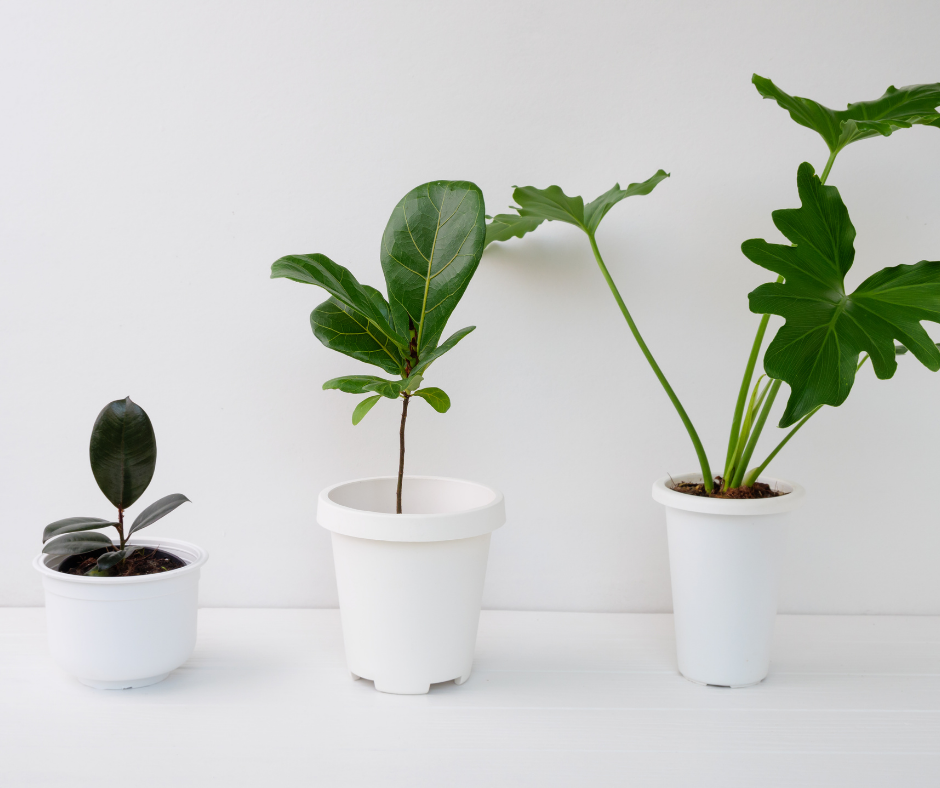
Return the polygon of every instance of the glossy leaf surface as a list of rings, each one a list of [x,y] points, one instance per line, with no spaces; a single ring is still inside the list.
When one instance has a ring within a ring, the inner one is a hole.
[[[414,395],[422,398],[428,402],[437,412],[443,413],[450,409],[451,403],[449,396],[439,388],[433,387],[429,387],[415,391]]]
[[[367,398],[359,403],[354,410],[352,416],[352,421],[353,425],[358,425],[366,415],[382,397],[379,395],[375,395]]]
[[[114,546],[111,539],[104,535],[96,532],[88,532],[63,535],[47,543],[43,548],[42,553],[52,555],[69,555],[86,553],[106,547]]]
[[[878,378],[890,378],[897,368],[895,340],[900,342],[931,370],[940,369],[940,352],[921,325],[922,319],[940,323],[940,261],[887,267],[865,280],[854,292],[846,295],[844,278],[853,265],[855,230],[836,187],[821,185],[810,163],[801,164],[797,177],[801,208],[774,211],[773,222],[793,245],[770,244],[762,240],[745,241],[741,249],[751,261],[784,277],[786,282],[761,285],[748,296],[752,313],[781,315],[787,321],[770,344],[763,360],[767,376],[787,382],[792,391],[779,426],[789,427],[822,403],[836,407],[846,400],[854,382],[859,354],[869,353]]]
[[[136,517],[127,534],[128,537],[138,531],[152,524],[168,514],[184,503],[190,501],[187,497],[181,494],[171,494],[159,499],[147,507]]]
[[[142,408],[128,397],[111,403],[101,411],[93,427],[90,444],[90,457],[92,470],[99,487],[112,504],[120,509],[126,509],[139,499],[151,481],[156,466],[157,450],[154,432],[149,418]]]
[[[379,377],[368,375],[352,375],[350,376],[343,376],[326,381],[322,386],[323,390],[331,390],[336,389],[347,393],[360,394],[370,390],[364,387],[371,384],[391,382]]]
[[[521,216],[517,214],[501,214],[496,216],[487,224],[485,246],[498,241],[506,241],[512,238],[522,238],[525,234],[534,230],[542,223],[542,219]]]
[[[752,80],[760,94],[765,98],[773,100],[786,110],[794,121],[820,134],[833,153],[853,142],[878,135],[887,136],[899,129],[910,128],[914,125],[940,126],[940,114],[935,110],[940,104],[940,83],[907,86],[899,89],[891,86],[880,99],[849,104],[845,110],[833,110],[810,99],[789,95],[776,86],[772,81],[754,74]]]
[[[105,553],[98,557],[97,562],[98,569],[102,571],[106,571],[112,568],[124,560],[127,556],[126,550],[120,550],[116,551],[110,551]]]
[[[396,332],[392,325],[387,302],[375,288],[360,284],[350,271],[321,254],[287,255],[272,264],[271,278],[287,278],[298,282],[316,285],[324,289],[339,303],[364,317],[394,343],[402,347],[407,347],[407,333]]]
[[[109,526],[118,526],[119,523],[98,518],[86,517],[73,517],[60,520],[52,523],[46,526],[43,532],[42,542],[45,542],[54,537],[68,533],[79,532],[98,529]]]
[[[417,333],[417,351],[420,360],[424,351],[436,347],[448,319],[465,291],[482,255],[486,234],[483,194],[476,185],[465,181],[435,181],[415,188],[402,198],[392,213],[383,235],[380,255],[387,286],[393,322],[398,332],[406,337],[412,323]]]
[[[421,360],[412,371],[411,376],[422,375],[430,366],[435,361],[448,352],[460,341],[470,333],[475,330],[475,326],[469,326],[455,332],[445,341],[431,351],[422,355]]]
[[[334,298],[330,298],[314,309],[310,316],[311,326],[316,337],[326,346],[331,349],[356,359],[377,366],[391,374],[402,374],[404,370],[404,360],[399,349],[391,339],[363,315],[344,305]]]

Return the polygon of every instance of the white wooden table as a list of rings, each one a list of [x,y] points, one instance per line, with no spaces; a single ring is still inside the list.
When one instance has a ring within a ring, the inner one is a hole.
[[[29,786],[258,786],[452,787],[457,786],[722,786],[827,786],[940,786],[940,617],[779,616],[771,675],[758,687],[733,690],[695,686],[676,674],[671,615],[484,612],[473,675],[465,685],[435,684],[426,696],[393,696],[375,692],[370,681],[352,682],[345,667],[338,611],[205,609],[200,614],[199,644],[192,659],[163,683],[144,689],[105,692],[88,689],[59,672],[47,655],[43,609],[0,609],[0,785],[6,788]]]

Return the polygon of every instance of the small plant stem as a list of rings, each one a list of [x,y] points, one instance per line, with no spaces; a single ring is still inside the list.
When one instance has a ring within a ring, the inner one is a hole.
[[[723,479],[723,489],[730,489],[732,481],[738,467],[750,434],[755,412],[758,410],[771,384],[768,382],[759,398],[758,395],[762,375],[755,385],[749,402],[744,412],[744,418],[740,430],[737,443],[730,463]]]
[[[752,486],[759,476],[785,445],[806,422],[822,408],[822,405],[818,405],[811,412],[801,419],[774,449],[762,464],[748,472],[744,478],[743,483],[744,486]],[[867,353],[857,366],[856,371],[857,373],[869,358]]]
[[[781,380],[774,380],[771,385],[759,417],[755,423],[746,447],[738,463],[731,486],[732,489],[741,486],[744,479],[747,466],[752,456],[781,384]]]
[[[405,455],[405,430],[409,399],[411,395],[407,393],[403,393],[403,402],[401,423],[400,430],[400,460],[398,474],[396,500],[396,514],[402,514],[402,494],[403,478]]]
[[[120,549],[124,549],[126,542],[124,534],[123,524],[124,520],[124,511],[122,508],[118,508],[119,515],[118,522],[119,523],[117,528],[119,536]]]
[[[726,490],[729,478],[733,471],[732,465],[739,440],[741,423],[749,389],[770,316],[769,314],[765,314],[761,318],[757,333],[754,340],[740,389],[734,413],[731,431],[729,438],[728,450],[723,477]],[[778,277],[778,283],[782,281],[782,277]]]
[[[594,237],[588,233],[593,253],[601,271],[638,345],[676,410],[685,427],[694,446],[702,470],[704,487],[709,494],[713,489],[713,479],[705,450],[693,425],[685,410],[647,346],[609,273],[600,253]]]
[[[837,149],[836,151],[831,152],[822,174],[820,177],[821,184],[825,184],[831,169],[838,153]]]

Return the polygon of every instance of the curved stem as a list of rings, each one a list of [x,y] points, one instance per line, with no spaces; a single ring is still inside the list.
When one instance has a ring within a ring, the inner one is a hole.
[[[703,483],[707,492],[711,493],[713,489],[713,479],[705,450],[691,421],[682,405],[650,351],[643,339],[604,263],[593,235],[588,233],[593,253],[601,271],[639,347],[678,413],[687,431],[696,451],[703,475]]]
[[[831,152],[826,164],[823,172],[820,178],[821,184],[825,184],[831,169],[838,153],[838,150]]]
[[[747,466],[752,456],[781,384],[781,380],[774,380],[759,416],[754,426],[747,444],[737,465],[731,488],[740,487],[744,479]]]

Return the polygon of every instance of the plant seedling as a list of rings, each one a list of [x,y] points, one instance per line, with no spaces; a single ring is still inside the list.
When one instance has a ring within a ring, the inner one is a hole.
[[[420,388],[429,367],[476,327],[465,327],[439,342],[446,324],[478,266],[486,238],[483,194],[475,184],[464,181],[433,181],[413,189],[400,200],[391,215],[382,238],[380,260],[388,291],[388,300],[375,288],[361,284],[349,270],[321,254],[288,255],[273,263],[270,278],[285,278],[323,288],[331,296],[312,311],[310,321],[315,336],[327,347],[399,377],[391,380],[373,375],[351,375],[327,380],[322,387],[354,394],[369,394],[353,410],[352,421],[356,426],[382,397],[402,401],[396,511],[400,515],[405,452],[405,428],[410,398],[419,397],[441,414],[450,408],[450,397],[438,387]]]
[[[846,110],[834,111],[812,100],[788,95],[768,80],[755,74],[752,81],[761,95],[777,102],[796,122],[821,134],[830,154],[820,177],[809,162],[801,164],[796,175],[801,208],[774,211],[772,220],[790,244],[774,244],[752,239],[741,245],[746,258],[778,275],[777,281],[760,286],[749,294],[750,311],[762,315],[736,402],[723,474],[714,480],[704,447],[687,413],[643,339],[602,258],[594,235],[611,206],[632,195],[647,195],[668,175],[661,169],[649,180],[620,189],[618,185],[588,205],[579,197],[569,197],[557,186],[515,188],[516,214],[495,215],[487,227],[486,244],[522,237],[547,220],[571,223],[586,233],[595,259],[635,339],[681,419],[694,446],[703,475],[703,486],[709,495],[750,488],[786,443],[823,405],[840,406],[847,398],[859,369],[870,357],[877,378],[891,378],[897,367],[896,357],[909,351],[930,370],[940,370],[940,351],[920,323],[924,320],[940,323],[940,262],[925,261],[881,269],[848,294],[844,280],[854,262],[855,229],[837,188],[825,184],[838,154],[851,143],[918,125],[940,127],[940,83],[890,88],[878,100],[849,104]],[[791,392],[778,426],[793,428],[761,464],[747,469],[780,387],[785,381]],[[771,313],[786,319],[763,356],[765,374],[750,388]]]
[[[98,415],[91,434],[90,459],[93,475],[100,489],[118,511],[117,521],[88,517],[71,517],[48,524],[43,531],[44,554],[66,556],[84,554],[105,548],[106,552],[99,556],[96,564],[86,574],[93,576],[108,576],[114,573],[115,568],[140,548],[126,543],[130,536],[159,520],[189,499],[181,494],[171,494],[156,501],[138,514],[125,535],[124,526],[124,511],[134,504],[149,486],[155,470],[157,450],[154,432],[149,418],[142,408],[128,397],[110,403]],[[116,547],[110,538],[97,530],[113,526],[119,534],[119,543]]]

